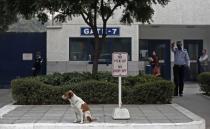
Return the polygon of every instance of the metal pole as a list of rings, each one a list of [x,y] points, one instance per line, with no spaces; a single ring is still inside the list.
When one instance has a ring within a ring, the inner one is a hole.
[[[122,104],[122,97],[121,99],[122,95],[122,90],[121,92],[122,87],[121,76],[118,77],[119,93],[119,108],[121,108]]]
[[[54,12],[52,12],[52,26],[54,26]]]

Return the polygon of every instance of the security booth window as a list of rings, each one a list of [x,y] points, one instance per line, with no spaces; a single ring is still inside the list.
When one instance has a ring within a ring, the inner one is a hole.
[[[142,61],[147,61],[149,56],[148,48],[149,50],[148,45],[148,40],[140,40],[139,43],[139,60]]]
[[[141,39],[139,42],[139,60],[142,61],[148,61],[148,58],[151,57],[153,51],[155,51],[158,56],[159,60],[164,60],[165,56],[164,58],[165,54],[164,56],[164,49],[166,49],[165,42],[167,41],[163,40],[147,40]]]
[[[103,64],[103,63],[107,64],[108,63],[110,64],[112,60],[112,53],[115,52],[127,52],[129,57],[129,60],[131,60],[131,38],[105,38],[107,39],[103,42],[100,42],[101,46],[102,46],[101,53],[99,59],[99,63]],[[89,61],[90,64],[92,61],[93,50],[94,38],[70,38],[69,41],[69,45],[70,49],[69,53],[70,61]]]
[[[91,48],[90,39],[78,38],[70,38],[70,44],[69,42],[70,50],[69,48],[70,52],[70,56],[69,54],[70,60],[71,61],[88,61],[89,57],[88,55],[91,53]]]

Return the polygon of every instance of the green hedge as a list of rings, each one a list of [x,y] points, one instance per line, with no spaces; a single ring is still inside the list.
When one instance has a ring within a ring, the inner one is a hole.
[[[118,78],[111,76],[113,75],[109,72],[99,72],[96,74],[92,75],[92,74],[88,72],[80,73],[75,72],[71,73],[63,73],[65,74],[55,73],[51,74],[42,76],[32,77],[33,78],[46,84],[49,84],[55,86],[61,86],[70,84],[79,83],[83,81],[90,80],[95,80],[109,82],[114,83],[118,83]],[[159,80],[162,80],[162,78],[158,78],[154,76],[148,75],[139,75],[135,76],[129,76],[125,78],[123,78],[123,81],[124,85],[133,86],[137,85],[135,84],[140,84],[144,83],[151,82]]]
[[[118,94],[118,88],[117,84],[108,82],[94,80],[90,80],[88,81],[82,82],[75,85],[70,88],[77,94],[77,95],[83,99],[88,103],[99,104],[111,104],[116,103],[119,101],[117,100]]]
[[[64,104],[68,103],[61,99],[62,94],[69,90],[73,90],[74,92],[88,103],[95,104],[117,104],[118,100],[118,93],[117,78],[113,78],[110,73],[101,73],[97,75],[93,76],[88,73],[70,73],[60,74],[56,73],[52,75],[25,78],[13,80],[11,84],[12,86],[12,92],[13,98],[17,104]],[[123,100],[122,100],[124,104],[137,104],[166,103],[170,103],[172,99],[173,91],[174,86],[172,82],[163,80],[163,79],[150,76],[139,75],[140,76],[131,76],[122,79],[123,81],[122,93],[123,95]],[[57,76],[54,78],[52,77]]]
[[[12,88],[12,96],[14,100],[15,100],[17,104],[54,104],[59,103],[57,104],[65,103],[61,99],[62,94],[68,89],[62,88],[61,87],[48,85],[41,82],[35,80],[31,78],[26,78],[22,79],[18,79],[14,80],[11,82]]]
[[[129,76],[124,79],[124,81],[125,85],[133,87],[134,86],[140,84],[142,84],[156,81],[163,80],[162,78],[157,77],[149,75],[139,75],[135,76]]]
[[[203,72],[205,73],[201,73],[198,77],[198,81],[200,85],[201,91],[202,91],[205,93],[203,94],[210,95],[210,72]]]
[[[61,86],[54,86],[48,85],[38,81],[31,78],[25,78],[23,79],[18,79],[14,80],[11,82],[12,88],[12,96],[14,100],[15,100],[17,104],[62,104],[69,103],[64,101],[61,97],[65,92],[69,90],[73,90],[76,94],[82,98],[88,103],[98,103],[96,104],[103,103],[116,103],[117,101],[116,99],[118,94],[117,85],[113,83],[103,82],[95,80],[86,81],[76,84],[69,86],[71,85]]]
[[[89,72],[80,73],[76,72],[71,72],[73,73],[65,73],[61,74],[59,73],[55,73],[47,75],[34,77],[33,78],[46,84],[49,84],[55,86],[61,86],[71,84],[77,83],[88,80],[93,80],[104,81],[116,83],[117,82],[117,78],[112,77],[111,73],[109,72],[99,72],[96,74],[94,74],[94,75]]]
[[[159,81],[155,81],[147,83],[137,85],[133,88],[133,92],[134,96],[133,97],[133,101],[134,101],[139,104],[144,103],[149,104],[153,104],[170,103],[172,99],[173,92],[174,86],[172,82],[164,80],[157,80]]]

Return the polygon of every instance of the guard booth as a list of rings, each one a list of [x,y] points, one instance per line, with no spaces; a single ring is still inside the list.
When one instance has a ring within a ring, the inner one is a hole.
[[[32,32],[34,33],[0,33],[0,88],[10,88],[10,83],[12,79],[24,77],[33,75],[32,74],[32,66],[34,61],[35,55],[36,52],[40,53],[42,59],[44,60],[42,64],[41,70],[41,74],[46,74],[46,33],[36,33]]]

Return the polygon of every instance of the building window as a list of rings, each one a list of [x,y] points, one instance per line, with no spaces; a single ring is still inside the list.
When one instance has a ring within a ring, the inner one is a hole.
[[[165,54],[169,54],[171,52],[169,51],[166,52],[165,53],[166,49],[171,49],[169,48],[171,47],[167,48],[168,47],[168,44],[170,44],[170,40],[152,40],[140,39],[139,44],[139,60],[142,61],[148,61],[148,58],[152,56],[152,52],[155,51],[159,58],[159,60],[164,60],[165,57],[166,59]]]
[[[105,42],[101,43],[102,47],[101,54],[99,59],[99,63],[107,63],[107,62],[111,63],[112,57],[112,53],[115,52],[127,52],[129,57],[129,60],[131,60],[131,38],[107,38]],[[70,52],[69,53],[70,61],[91,61],[91,58],[93,54],[93,48],[94,38],[70,38],[69,42],[70,50],[69,48]]]
[[[89,51],[91,51],[90,47],[91,47],[90,43],[90,39],[78,38],[70,38],[70,50],[69,48],[70,52],[70,60],[73,61],[86,61],[90,58],[88,56],[91,52]]]
[[[139,43],[139,59],[140,61],[144,61],[148,60],[149,53],[148,49],[149,51],[148,44],[149,46],[148,41],[149,40],[140,40]]]

